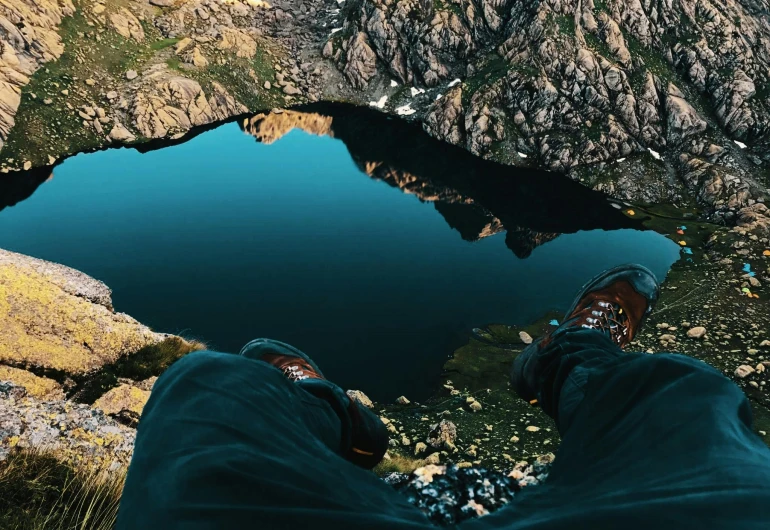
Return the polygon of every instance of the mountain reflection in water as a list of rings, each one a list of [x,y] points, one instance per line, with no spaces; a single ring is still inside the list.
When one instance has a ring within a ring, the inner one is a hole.
[[[263,143],[273,143],[295,128],[317,135],[326,135],[342,140],[361,171],[425,202],[431,202],[451,227],[458,231],[464,240],[473,241],[505,231],[507,245],[519,259],[528,257],[534,248],[556,238],[561,234],[594,229],[613,230],[627,228],[643,230],[641,221],[627,217],[602,193],[593,191],[562,175],[540,170],[507,166],[476,157],[463,149],[432,138],[416,126],[373,110],[340,104],[313,104],[294,111],[283,111],[257,115],[240,121],[241,128]]]

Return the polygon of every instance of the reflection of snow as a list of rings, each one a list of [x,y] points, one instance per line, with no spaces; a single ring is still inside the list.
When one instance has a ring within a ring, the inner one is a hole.
[[[425,90],[424,89],[420,89],[413,87],[412,86],[410,90],[411,92],[411,96],[414,97],[425,92]]]
[[[662,159],[661,155],[657,152],[650,148],[648,148],[649,153],[657,160],[661,160]]]
[[[416,110],[411,108],[410,104],[407,104],[402,106],[395,109],[397,114],[400,115],[404,116],[408,116],[413,114],[416,113]]]
[[[332,29],[331,32],[332,35],[337,32],[342,30],[344,28],[334,28],[336,29]]]
[[[377,101],[371,101],[370,100],[369,105],[380,109],[384,108],[385,105],[387,101],[387,96],[383,96]]]
[[[734,140],[734,142],[739,148],[744,149],[748,146],[744,143],[737,140]]]
[[[523,159],[525,159],[529,157],[525,154],[520,152],[518,152],[518,156]]]
[[[398,86],[398,82],[394,80],[391,80],[390,85],[392,87],[396,87]]]
[[[462,79],[456,78],[448,84],[448,87],[452,87],[460,83]]]

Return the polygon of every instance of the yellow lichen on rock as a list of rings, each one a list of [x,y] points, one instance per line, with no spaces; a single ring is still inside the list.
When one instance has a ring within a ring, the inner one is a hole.
[[[62,388],[59,383],[49,378],[36,376],[32,373],[25,370],[0,365],[0,381],[9,381],[24,388],[29,395],[44,400],[51,400],[64,399],[64,393]]]
[[[0,250],[0,330],[0,362],[17,365],[21,364],[79,374],[90,372],[116,360],[123,355],[133,353],[147,345],[156,343],[166,337],[152,331],[127,315],[112,312],[110,299],[103,291],[109,292],[106,286],[83,274],[63,266]],[[96,289],[98,296],[93,294],[95,285],[104,289]]]
[[[116,414],[124,410],[128,410],[137,414],[141,415],[143,409],[150,396],[150,392],[127,384],[122,384],[117,387],[110,390],[98,399],[93,405],[94,408],[100,409],[107,414]]]

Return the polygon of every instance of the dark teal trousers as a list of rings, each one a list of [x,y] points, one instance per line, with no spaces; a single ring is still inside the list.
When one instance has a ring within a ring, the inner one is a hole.
[[[708,365],[681,355],[624,354],[599,332],[582,330],[561,334],[538,354],[538,392],[546,411],[557,419],[563,439],[547,483],[523,491],[508,507],[486,517],[461,523],[461,529],[618,529],[623,530],[770,529],[770,451],[752,431],[749,404],[740,389]],[[119,513],[117,529],[400,529],[432,527],[422,514],[373,474],[349,463],[340,456],[340,419],[329,404],[304,391],[267,364],[231,354],[198,351],[177,362],[159,378],[143,414]]]

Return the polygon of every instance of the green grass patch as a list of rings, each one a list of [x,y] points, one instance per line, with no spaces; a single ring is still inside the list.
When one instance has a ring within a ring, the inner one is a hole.
[[[615,56],[606,43],[606,42],[596,35],[592,33],[586,32],[584,35],[586,42],[591,49],[595,52],[610,60],[612,60]]]
[[[182,72],[182,68],[181,66],[182,62],[180,58],[178,56],[174,55],[166,60],[166,64],[170,69]]]
[[[557,24],[561,33],[574,37],[576,28],[575,24],[574,17],[569,15],[562,15],[554,17]]]
[[[170,47],[174,46],[183,39],[180,38],[168,38],[157,41],[153,42],[150,46],[151,49],[155,51],[160,51]]]
[[[234,97],[251,111],[257,111],[285,104],[282,94],[274,80],[274,70],[272,60],[263,48],[258,48],[256,56],[252,59],[239,58],[229,53],[224,54],[226,58],[223,65],[209,57],[210,65],[202,69],[185,71],[185,75],[199,81],[204,90],[208,93],[213,82],[217,82],[223,85]],[[270,81],[273,86],[269,92],[263,88],[264,81]],[[248,73],[253,72],[256,76],[256,80]]]
[[[434,10],[439,11],[448,11],[452,12],[458,16],[462,18],[463,14],[462,10],[459,5],[450,2],[446,2],[443,0],[433,0],[433,6]]]
[[[0,528],[20,530],[112,530],[116,521],[120,498],[125,478],[125,469],[119,472],[102,470],[80,470],[67,463],[52,453],[17,449],[12,451],[4,462],[0,463]]]
[[[644,60],[645,64],[650,71],[657,76],[667,82],[674,81],[677,76],[673,66],[666,61],[658,50],[654,50],[646,47],[635,37],[624,31],[623,33],[629,50],[632,54],[639,56]]]
[[[495,82],[504,77],[510,69],[524,68],[524,65],[510,64],[495,51],[492,51],[482,58],[476,66],[476,72],[470,77],[463,82],[462,104],[466,107],[470,102],[472,95],[476,92],[483,86],[487,86]],[[530,75],[537,75],[537,71],[533,68],[534,72]]]

